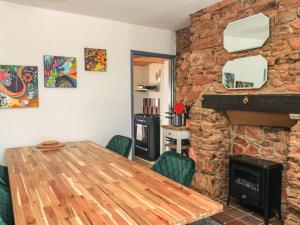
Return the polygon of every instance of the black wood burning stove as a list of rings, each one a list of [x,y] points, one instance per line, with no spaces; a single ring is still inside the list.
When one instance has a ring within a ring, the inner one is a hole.
[[[274,209],[278,209],[279,218],[281,221],[281,198],[282,176],[282,172],[283,166],[282,164],[250,156],[242,155],[232,156],[230,159],[229,184],[229,192],[227,205],[229,205],[230,197],[233,196],[239,199],[243,203],[264,212],[265,225],[267,225],[269,220],[270,212]]]

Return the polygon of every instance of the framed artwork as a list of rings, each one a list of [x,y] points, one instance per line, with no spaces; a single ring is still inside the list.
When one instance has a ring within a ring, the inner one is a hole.
[[[77,61],[75,57],[71,57],[55,56],[46,55],[45,57],[44,55],[44,83],[45,87],[52,88],[76,88],[77,86]]]
[[[234,86],[235,78],[234,80],[235,75],[236,74],[232,73],[225,72],[223,77],[224,79],[223,83],[226,88],[234,88]]]
[[[107,71],[107,51],[104,49],[85,48],[84,52],[85,56],[85,69],[86,71],[105,72]]]
[[[20,108],[37,107],[39,106],[38,85],[38,67],[32,66],[5,65],[0,65],[0,108]]]

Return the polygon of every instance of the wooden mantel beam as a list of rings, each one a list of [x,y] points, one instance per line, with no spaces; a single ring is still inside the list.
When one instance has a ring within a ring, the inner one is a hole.
[[[203,95],[202,104],[202,108],[207,108],[219,110],[234,110],[245,111],[264,112],[281,113],[296,114],[300,114],[300,95],[276,94],[266,94],[262,95]]]

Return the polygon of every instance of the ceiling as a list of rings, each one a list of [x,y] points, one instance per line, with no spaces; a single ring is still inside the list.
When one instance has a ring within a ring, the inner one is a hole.
[[[159,28],[171,30],[177,30],[186,27],[189,23],[189,15],[219,1],[220,0],[25,0],[1,0],[7,2],[20,4],[55,10],[79,14],[124,22],[134,24]]]
[[[146,66],[153,63],[160,64],[164,64],[166,60],[166,59],[151,57],[135,56],[137,57],[134,57],[133,61],[134,65],[139,66]]]

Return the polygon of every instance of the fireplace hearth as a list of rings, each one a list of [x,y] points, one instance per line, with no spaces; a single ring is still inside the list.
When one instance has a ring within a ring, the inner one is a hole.
[[[267,225],[269,220],[270,214],[273,209],[277,209],[280,221],[281,219],[281,197],[282,177],[282,173],[283,165],[279,163],[274,162],[247,155],[238,155],[230,157],[229,185],[229,191],[228,200],[227,204],[229,205],[231,196],[238,198],[243,204],[256,208],[264,213],[265,224]]]

